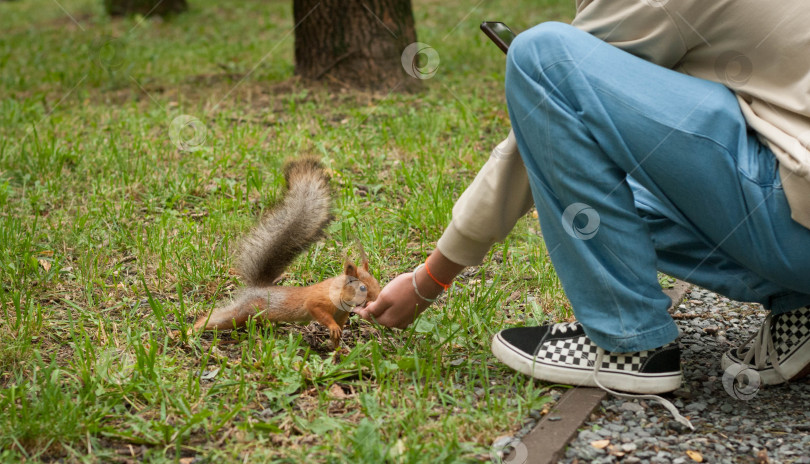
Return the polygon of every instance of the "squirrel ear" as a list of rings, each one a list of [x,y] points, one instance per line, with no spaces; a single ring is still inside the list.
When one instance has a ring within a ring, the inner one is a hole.
[[[344,273],[346,275],[353,277],[358,277],[357,268],[352,262],[347,261],[345,264]]]
[[[362,265],[363,269],[367,272],[369,272],[369,264],[368,259],[364,259],[362,263]]]

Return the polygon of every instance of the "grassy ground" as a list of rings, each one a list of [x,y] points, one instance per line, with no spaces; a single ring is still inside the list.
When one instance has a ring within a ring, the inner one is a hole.
[[[336,360],[327,348],[328,332],[319,325],[259,327],[194,337],[189,344],[174,343],[166,334],[205,313],[240,285],[230,269],[237,240],[280,191],[279,169],[284,160],[302,153],[320,156],[333,172],[336,219],[327,238],[294,263],[285,284],[300,285],[338,274],[344,250],[362,244],[381,283],[417,265],[432,248],[450,217],[452,205],[508,129],[502,90],[504,56],[476,28],[482,19],[502,19],[519,31],[541,21],[571,19],[572,0],[551,0],[451,5],[435,0],[414,2],[419,39],[439,52],[441,67],[420,94],[338,92],[305,86],[293,77],[291,2],[191,0],[191,11],[167,22],[140,18],[106,19],[99,0],[21,0],[0,5],[0,215],[0,461],[65,459],[70,462],[155,461],[268,462],[447,462],[487,460],[493,439],[520,427],[522,419],[548,401],[548,388],[515,375],[490,356],[489,341],[504,326],[567,318],[570,311],[531,217],[525,218],[505,243],[497,245],[482,266],[468,271],[449,295],[407,331],[388,331],[353,318],[344,334],[348,353]],[[196,118],[198,131],[178,135],[196,150],[178,150],[170,122],[183,115]]]

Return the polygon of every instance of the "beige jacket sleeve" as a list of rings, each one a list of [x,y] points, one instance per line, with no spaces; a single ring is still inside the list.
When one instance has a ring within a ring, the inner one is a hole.
[[[529,211],[533,203],[527,172],[519,153],[514,134],[510,131],[508,138],[494,148],[489,159],[479,172],[472,183],[465,191],[454,205],[452,212],[452,220],[439,240],[437,246],[440,252],[453,262],[467,266],[479,264],[495,242],[503,240],[513,228],[519,219]]]

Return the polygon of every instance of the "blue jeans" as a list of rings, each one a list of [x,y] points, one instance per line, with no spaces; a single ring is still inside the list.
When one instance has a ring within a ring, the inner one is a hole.
[[[667,311],[670,301],[660,289],[656,269],[737,300],[761,303],[776,314],[810,304],[810,231],[791,220],[773,153],[747,127],[734,94],[723,85],[678,73],[631,55],[567,24],[545,23],[517,36],[507,55],[506,94],[511,121],[528,174],[547,248],[576,316],[590,338],[607,351],[626,352],[657,348],[675,339],[679,331]]]

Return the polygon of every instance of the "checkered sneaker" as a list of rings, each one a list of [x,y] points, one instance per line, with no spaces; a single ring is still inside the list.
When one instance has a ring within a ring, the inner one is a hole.
[[[722,367],[725,371],[736,365],[741,365],[745,368],[755,370],[759,375],[761,384],[768,385],[780,384],[790,380],[795,380],[810,374],[810,307],[805,307],[790,312],[777,315],[768,315],[757,333],[740,346],[725,353],[722,359]]]
[[[594,368],[599,350],[598,346],[593,343],[584,333],[575,338],[565,338],[552,340],[539,346],[536,357],[552,364],[578,366],[590,369]],[[641,370],[643,361],[649,357],[650,351],[630,353],[615,353],[605,352],[600,370],[605,371],[618,371],[637,372]],[[571,329],[582,332],[581,327]]]
[[[585,333],[581,325],[575,322],[535,327],[524,327],[503,330],[494,337],[492,345],[493,352],[501,361],[520,372],[545,381],[582,386],[596,386],[600,384],[619,391],[642,393],[660,393],[677,389],[681,383],[680,350],[675,342],[660,348],[638,352],[622,353],[607,352],[598,347]],[[597,359],[602,362],[596,370]]]
[[[778,358],[783,359],[797,350],[801,348],[803,343],[807,343],[810,338],[810,308],[806,307],[796,311],[779,315],[774,318],[772,333]]]

